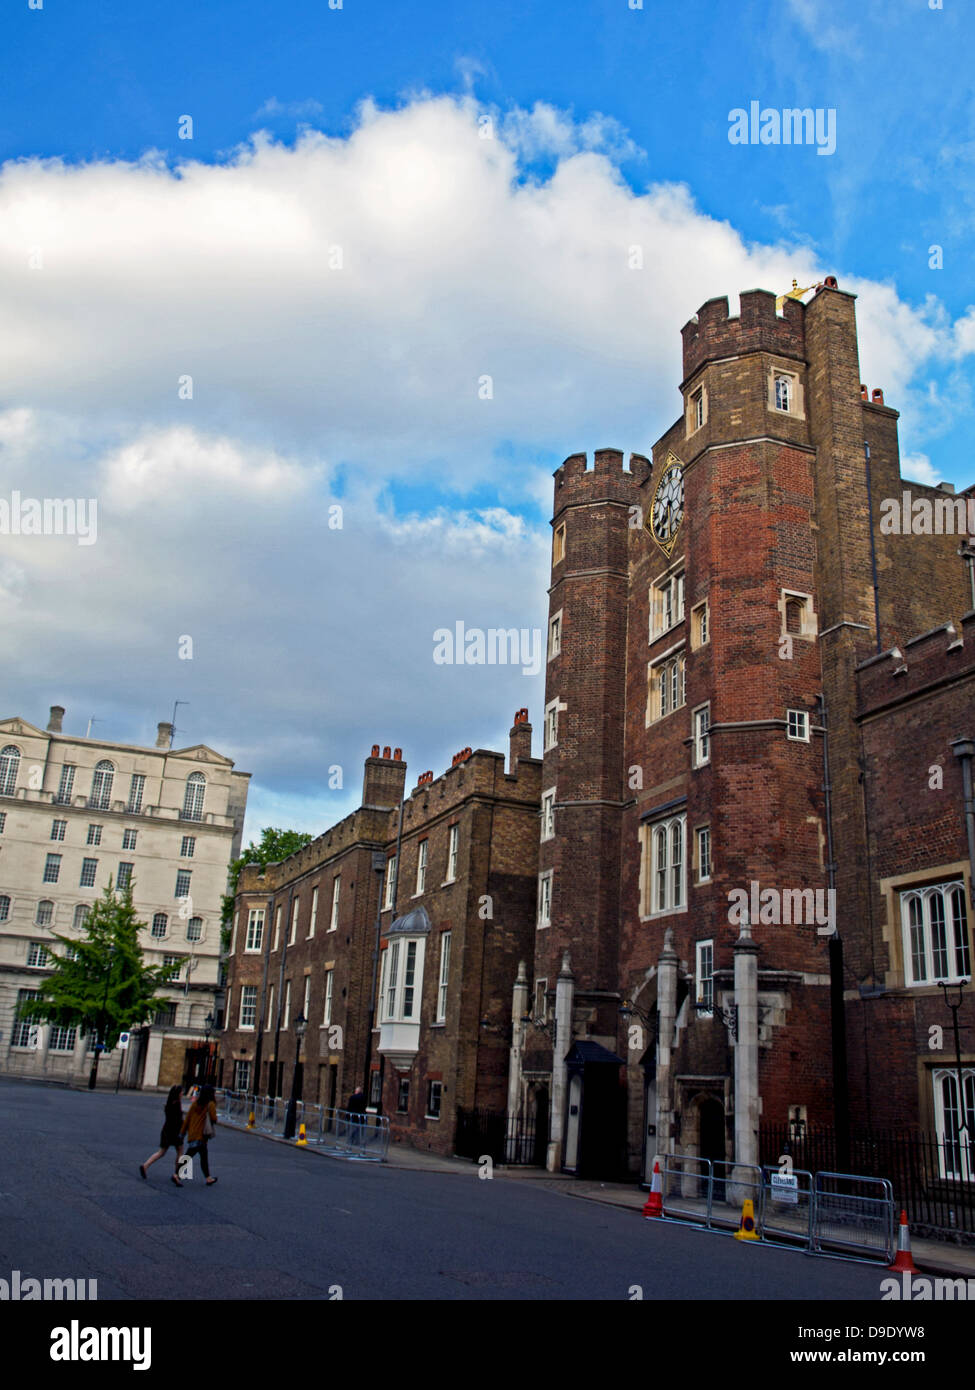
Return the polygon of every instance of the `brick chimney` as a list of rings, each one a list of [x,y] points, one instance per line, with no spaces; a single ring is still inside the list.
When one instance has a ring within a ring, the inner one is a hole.
[[[375,744],[369,757],[365,758],[362,800],[363,806],[390,808],[397,806],[402,800],[405,787],[407,765],[399,748],[383,747],[381,756],[379,744]]]
[[[526,707],[515,712],[513,725],[509,732],[509,775],[515,775],[518,761],[522,759],[529,759],[531,755],[532,727],[528,720],[528,711]]]
[[[173,733],[173,727],[172,723],[166,722],[159,722],[157,728],[157,733],[156,748],[169,748]]]
[[[64,707],[55,705],[50,707],[50,716],[46,731],[58,733],[62,733],[62,722],[65,711]]]

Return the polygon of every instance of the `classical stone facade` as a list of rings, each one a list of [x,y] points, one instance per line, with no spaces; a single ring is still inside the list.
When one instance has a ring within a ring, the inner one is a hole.
[[[582,1173],[642,1171],[658,1150],[756,1162],[762,1124],[830,1125],[834,1119],[833,1013],[845,1012],[853,1125],[918,1123],[947,1130],[958,1101],[944,1051],[930,1053],[929,1029],[951,1022],[936,978],[970,973],[973,841],[966,838],[964,780],[973,729],[973,562],[963,553],[971,495],[901,482],[895,412],[860,383],[853,298],[828,280],[809,302],[748,291],[734,317],[725,299],[710,300],[685,327],[681,414],[646,457],[606,449],[567,458],[555,476],[538,917],[531,982],[532,1018],[516,1041],[512,1100],[524,1113],[551,1111],[549,1164]],[[958,518],[962,534],[895,533],[889,514],[905,489],[931,512]],[[975,1070],[969,1045],[963,1079],[975,1119]],[[831,968],[845,1004],[831,1009]],[[835,940],[846,948],[841,979]]]
[[[54,706],[46,730],[17,717],[0,720],[0,1065],[7,1073],[73,1080],[86,1076],[91,1064],[90,1039],[74,1029],[28,1026],[16,1019],[16,1004],[48,975],[46,947],[55,945],[54,933],[80,937],[86,912],[108,884],[130,881],[136,914],[146,924],[140,939],[148,965],[178,958],[185,963],[166,994],[171,1003],[153,1022],[137,1028],[127,1051],[118,1050],[103,1061],[102,1076],[114,1081],[120,1067],[125,1084],[162,1088],[195,1073],[207,1042],[206,1019],[214,1033],[221,1027],[220,955],[221,905],[230,861],[239,851],[250,774],[238,772],[229,758],[203,745],[171,749],[172,725],[159,723],[155,746],[135,746],[63,733],[63,707]]]

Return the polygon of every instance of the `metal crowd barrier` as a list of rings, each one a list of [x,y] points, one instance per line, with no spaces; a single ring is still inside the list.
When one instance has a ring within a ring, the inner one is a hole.
[[[725,1233],[739,1228],[744,1200],[752,1200],[759,1238],[767,1243],[799,1246],[812,1254],[890,1264],[894,1258],[896,1226],[892,1186],[890,1181],[850,1174],[790,1170],[699,1158],[693,1155],[654,1155],[660,1167],[663,1218]]]
[[[300,1124],[305,1123],[307,1143],[333,1156],[359,1161],[386,1161],[389,1141],[389,1122],[387,1117],[368,1113],[356,1113],[297,1101],[295,1109],[296,1135]],[[250,1114],[254,1116],[253,1128],[263,1133],[283,1135],[288,1104],[283,1098],[259,1097],[237,1092],[217,1090],[218,1121],[236,1127],[249,1128]]]

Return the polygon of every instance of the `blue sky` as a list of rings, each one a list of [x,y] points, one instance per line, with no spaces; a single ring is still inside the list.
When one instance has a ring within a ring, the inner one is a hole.
[[[107,734],[142,742],[181,697],[185,742],[209,741],[254,773],[250,834],[271,820],[318,830],[356,803],[360,761],[374,741],[402,746],[412,772],[442,769],[461,746],[499,746],[518,706],[541,726],[542,678],[507,669],[444,669],[431,663],[432,631],[460,619],[487,627],[544,624],[551,470],[570,452],[607,445],[644,452],[679,412],[680,327],[705,298],[758,285],[778,291],[831,273],[857,293],[863,379],[902,412],[901,445],[909,476],[970,484],[975,313],[970,257],[975,209],[975,96],[964,72],[975,25],[961,0],[831,3],[538,4],[326,3],[73,6],[22,2],[4,12],[0,141],[0,488],[99,498],[100,542],[83,553],[60,538],[0,538],[0,590],[6,614],[7,710],[43,723],[48,703],[64,703],[73,730],[97,713]],[[750,105],[834,110],[837,148],[729,144],[729,111]],[[178,635],[196,635],[193,663],[175,659]],[[325,790],[326,767],[346,767],[343,791]],[[646,257],[639,275],[625,261],[634,243]],[[328,507],[344,506],[343,527],[329,530]],[[175,392],[184,374],[194,378],[190,401]]]

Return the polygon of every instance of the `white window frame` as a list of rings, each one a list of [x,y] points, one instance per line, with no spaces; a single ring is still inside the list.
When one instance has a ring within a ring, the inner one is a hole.
[[[18,1018],[16,1011],[11,1026],[10,1043],[11,1049],[27,1049],[30,1045],[30,1033],[33,1028],[40,1026],[36,1020]],[[40,997],[40,989],[19,989],[17,993],[17,1006],[36,999]]]
[[[541,816],[540,842],[551,840],[555,835],[555,806],[556,788],[552,787],[542,793],[541,800]]]
[[[649,666],[648,725],[657,722],[684,707],[686,700],[686,653],[682,650],[671,652]]]
[[[100,847],[102,831],[103,828],[101,824],[89,823],[87,830],[86,847]]]
[[[21,751],[16,745],[5,745],[0,752],[0,795],[7,796],[14,796],[16,789],[16,783],[22,756]]]
[[[265,923],[265,907],[249,908],[244,953],[251,954],[261,953]]]
[[[311,979],[310,974],[306,974],[304,978],[304,993],[302,1009],[301,1013],[306,1023],[309,1021],[310,1013],[310,1001]]]
[[[115,767],[109,760],[102,759],[97,763],[93,772],[91,791],[88,801],[89,807],[102,810],[110,810],[112,793],[114,785]]]
[[[332,1018],[334,968],[325,969],[324,1005],[323,1010],[323,1019],[322,1026],[327,1026],[331,1024]]]
[[[275,910],[274,933],[272,948],[272,952],[276,952],[279,948],[280,944],[280,930],[282,910],[281,905],[277,905]]]
[[[544,711],[544,740],[543,753],[558,747],[558,721],[560,701],[556,698],[547,704]]]
[[[56,804],[63,805],[70,805],[72,799],[74,778],[77,765],[69,764],[62,764],[61,768],[58,791],[56,797]]]
[[[79,886],[86,887],[94,887],[96,882],[98,867],[98,858],[83,857]]]
[[[447,873],[445,883],[451,883],[456,881],[458,864],[459,842],[459,822],[455,822],[448,827]]]
[[[698,650],[709,643],[710,633],[710,617],[708,600],[706,599],[691,608],[691,650]]]
[[[31,968],[46,968],[51,954],[43,942],[29,941],[27,957],[27,966]]]
[[[55,818],[52,822],[50,841],[64,842],[67,828],[67,821],[62,819]]]
[[[287,1031],[290,1021],[291,995],[291,980],[287,979],[285,982],[283,1006],[281,1029]]]
[[[312,890],[312,894],[309,930],[306,939],[312,939],[315,935],[317,918],[319,891],[319,886],[315,885]]]
[[[975,1069],[969,1065],[962,1068],[963,1101],[967,1128],[962,1131],[958,1122],[960,1118],[957,1069],[944,1067],[938,1068],[931,1075],[934,1092],[935,1120],[939,1154],[939,1175],[943,1178],[970,1182],[975,1181]],[[951,1091],[956,1122],[949,1130],[945,1108],[944,1092],[946,1088]]]
[[[184,796],[181,814],[181,819],[199,822],[203,820],[207,781],[203,772],[192,772],[187,778],[184,789]]]
[[[705,766],[710,762],[711,727],[710,714],[710,701],[692,710],[692,767],[697,768]]]
[[[137,842],[137,831],[130,828],[124,828],[122,838],[122,851],[136,850]]]
[[[118,867],[116,877],[116,888],[121,889],[131,886],[134,867],[134,862],[130,861],[120,861]]]
[[[7,894],[0,894],[0,922],[5,922],[9,919],[12,902],[11,896]]]
[[[799,741],[808,743],[810,739],[809,716],[807,711],[795,709],[787,709],[786,716],[786,737],[791,741]]]
[[[415,1023],[419,1021],[422,998],[422,987],[425,951],[425,937],[412,937],[402,936],[392,941],[385,954],[390,958],[385,986],[384,1005],[384,1021]]]
[[[298,919],[300,904],[300,896],[295,896],[292,906],[292,914],[288,944],[289,946],[295,944],[297,940]]]
[[[548,870],[539,874],[538,883],[537,918],[537,928],[545,928],[551,926],[551,918],[554,870]]]
[[[707,393],[703,383],[690,392],[688,396],[686,429],[688,438],[698,431],[707,422]]]
[[[712,1017],[714,1009],[714,939],[710,938],[695,943],[695,978],[696,1002],[698,1006],[706,1004],[707,1007],[698,1008],[703,1017]]]
[[[649,905],[648,917],[687,911],[686,859],[686,812],[682,811],[676,815],[652,822],[645,827],[645,841],[646,849],[644,906]]]
[[[442,1113],[442,1103],[443,1085],[442,1080],[436,1079],[432,1079],[428,1081],[428,1088],[427,1105],[425,1118],[439,1120]],[[432,1105],[434,1094],[434,1088],[437,1088],[436,1093],[438,1104],[438,1108],[434,1112]]]
[[[942,883],[900,890],[901,929],[905,985],[909,987],[929,986],[943,981],[950,984],[972,977],[972,949],[966,888],[963,879],[951,879]],[[943,926],[944,948],[936,953],[934,941],[936,926]],[[941,922],[931,908],[936,899],[941,901]],[[924,977],[918,977],[918,956],[923,956]],[[949,967],[946,974],[940,968],[941,964]],[[919,942],[914,937],[919,932]],[[914,949],[918,943],[921,951]]]
[[[706,825],[695,828],[695,859],[697,866],[698,874],[697,883],[702,884],[710,882],[712,874],[711,843],[711,832],[710,825]],[[706,845],[706,855],[704,851]],[[704,872],[706,866],[707,873]]]
[[[195,857],[195,850],[196,836],[182,836],[181,841],[179,857]]]
[[[441,932],[440,943],[440,963],[438,987],[436,1022],[445,1022],[448,993],[450,952],[451,948],[451,930]]]
[[[680,569],[666,575],[653,584],[650,591],[650,623],[649,642],[654,642],[685,621],[685,571]]]
[[[423,895],[425,888],[429,844],[428,839],[424,838],[418,842],[416,883],[414,896]]]
[[[187,922],[185,935],[188,942],[198,943],[204,939],[204,919],[198,915],[193,915]],[[194,933],[195,923],[199,926]]]
[[[333,881],[332,902],[329,931],[336,931],[338,924],[341,885],[341,875],[337,875]]]
[[[168,914],[163,912],[158,912],[153,914],[152,921],[150,927],[150,936],[155,940],[164,940],[168,935]]]
[[[265,1032],[271,1031],[274,1026],[274,1009],[275,987],[271,982],[268,987],[268,994],[267,1011],[265,1025]]]
[[[553,566],[561,562],[565,559],[566,549],[566,526],[564,521],[553,529]]]
[[[53,900],[41,899],[38,902],[34,920],[35,925],[52,927],[55,920],[56,914],[56,905]],[[51,909],[48,915],[46,909]]]
[[[383,904],[382,911],[391,910],[393,906],[395,890],[396,868],[397,855],[394,853],[387,858],[384,882]]]
[[[562,623],[564,610],[561,609],[549,618],[548,649],[547,660],[550,661],[561,654]]]
[[[192,870],[186,870],[178,869],[174,894],[175,899],[188,898],[191,892]]]
[[[42,883],[49,884],[57,884],[59,877],[63,855],[56,853],[47,853],[42,878]]]
[[[127,812],[131,814],[141,813],[146,779],[145,775],[136,773],[131,776],[129,795],[126,806]]]
[[[256,1027],[257,995],[257,985],[242,985],[239,1008],[238,1027],[240,1031],[255,1031]],[[244,1022],[245,1015],[250,1018],[250,1022]]]

